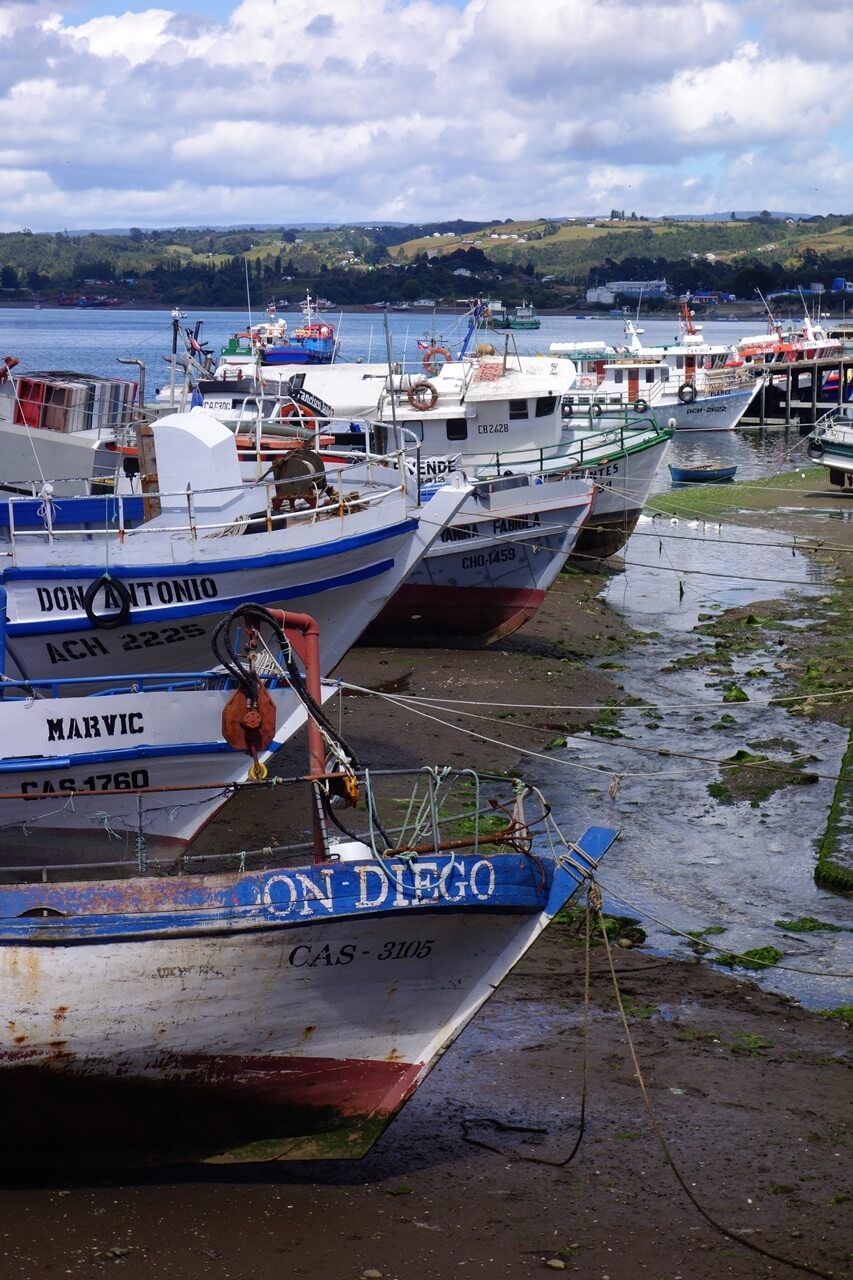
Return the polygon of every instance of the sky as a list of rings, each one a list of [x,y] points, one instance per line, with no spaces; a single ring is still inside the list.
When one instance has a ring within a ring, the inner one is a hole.
[[[766,209],[812,214],[853,210],[853,3],[849,0],[812,0],[806,9],[772,0],[438,0],[167,0],[154,6],[138,0],[0,0],[0,231],[296,222],[405,221],[607,215],[613,207],[644,215]]]

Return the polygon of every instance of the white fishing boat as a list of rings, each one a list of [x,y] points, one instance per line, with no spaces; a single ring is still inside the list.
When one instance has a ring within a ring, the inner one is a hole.
[[[7,538],[0,546],[0,581],[7,593],[7,668],[22,679],[123,674],[131,665],[140,672],[196,670],[205,665],[215,624],[247,597],[267,606],[308,611],[320,625],[322,674],[332,669],[445,527],[470,491],[460,477],[453,477],[421,505],[410,496],[405,476],[388,458],[325,464],[311,451],[289,450],[266,480],[244,483],[234,434],[203,411],[167,416],[144,429],[139,441],[143,518],[137,525],[125,518],[125,498],[106,499],[101,519],[87,525],[74,517],[74,504],[94,499],[45,499],[40,522],[15,523],[18,502],[29,514],[28,499],[5,499]]]
[[[807,451],[812,460],[827,468],[830,482],[846,491],[853,489],[853,404],[846,403],[819,420],[812,432]]]
[[[806,310],[801,322],[786,329],[768,310],[768,322],[766,331],[762,334],[744,336],[738,341],[737,348],[739,356],[748,363],[783,364],[805,360],[823,359],[843,355],[844,345],[842,338],[830,336],[820,322],[811,318]]]
[[[370,642],[422,643],[439,639],[485,643],[512,632],[533,616],[573,548],[591,508],[594,489],[588,477],[571,473],[578,460],[558,447],[562,431],[561,396],[574,374],[564,362],[504,358],[481,353],[470,359],[452,360],[447,348],[428,349],[417,372],[388,371],[387,365],[339,365],[313,368],[280,382],[278,402],[257,418],[258,430],[267,430],[269,421],[292,420],[290,396],[300,408],[300,424],[333,434],[334,450],[386,452],[402,439],[424,493],[453,474],[463,473],[475,485],[471,495],[364,635]],[[252,434],[244,420],[237,430],[249,441]]]
[[[365,631],[362,641],[406,644],[442,641],[485,644],[512,633],[536,615],[548,591],[573,550],[592,507],[595,488],[586,478],[555,477],[547,486],[536,475],[521,472],[475,482],[472,493],[420,562]]]
[[[227,802],[241,783],[256,785],[267,779],[267,762],[332,694],[335,686],[320,683],[318,636],[313,621],[297,614],[275,618],[246,607],[236,611],[217,638],[216,652],[226,665],[205,672],[150,676],[127,673],[120,681],[96,677],[81,681],[5,681],[0,687],[0,737],[6,753],[0,760],[0,876],[4,876],[35,847],[46,869],[82,860],[95,868],[134,851],[148,862],[180,853]],[[303,654],[305,675],[294,657],[295,650]],[[268,638],[261,633],[266,622],[276,630]]]
[[[388,373],[387,366],[341,365],[297,375],[298,383],[281,382],[279,404],[286,405],[290,388],[299,396],[312,395],[324,408],[315,419],[309,407],[302,422],[334,432],[337,440],[354,449],[364,445],[363,421],[375,422],[384,447],[395,429],[401,429],[417,453],[419,473],[429,483],[458,467],[475,480],[526,477],[529,502],[550,503],[551,515],[532,533],[517,532],[517,541],[547,552],[539,540],[544,529],[559,519],[560,502],[571,492],[552,488],[557,481],[592,483],[595,490],[591,510],[567,553],[597,559],[614,553],[626,540],[637,521],[658,466],[672,436],[672,426],[646,409],[639,415],[621,398],[619,411],[608,412],[605,422],[596,422],[597,405],[577,421],[565,422],[562,407],[574,396],[578,381],[572,360],[479,352],[476,356],[454,361],[446,348],[426,350],[420,371]],[[506,528],[496,528],[495,558],[472,562],[463,546],[444,546],[459,535],[459,543],[472,536],[471,496],[444,537],[392,601],[368,634],[401,637],[404,626],[423,639],[425,623],[435,626],[443,616],[470,617],[470,635],[504,634],[513,617],[523,622],[548,588],[515,564],[519,572],[502,599],[488,575],[506,542]],[[479,611],[477,582],[490,588],[491,618]],[[560,554],[554,554],[552,579],[561,566]],[[436,593],[439,587],[449,588],[441,600]],[[505,501],[520,497],[506,490]],[[426,588],[435,607],[427,607]]]
[[[524,790],[432,768],[414,779],[355,771],[329,779],[314,746],[311,789],[317,803],[336,779],[366,797],[367,816],[350,815],[359,828],[336,842],[327,837],[328,805],[316,820],[314,852],[270,847],[227,856],[186,855],[169,868],[148,869],[132,858],[105,875],[69,865],[44,875],[39,852],[0,882],[0,1101],[4,1106],[2,1154],[15,1165],[122,1166],[193,1160],[221,1163],[363,1156],[567,899],[590,880],[617,832],[592,826],[568,847],[549,823],[544,803],[529,820],[521,807]],[[486,796],[494,795],[506,815],[499,831],[485,831]],[[390,830],[381,819],[384,796],[396,821],[405,813],[405,828]],[[292,786],[281,806],[294,813]],[[412,804],[399,807],[407,782]]]
[[[675,430],[734,430],[762,385],[751,369],[690,367],[674,371],[670,361],[644,351],[627,353],[603,343],[584,344],[583,349],[572,343],[553,343],[550,351],[569,359],[577,367],[577,380],[564,402],[567,421],[573,429],[589,429],[605,412],[632,413],[639,417],[651,411]],[[675,356],[675,360],[690,361],[691,357]]]

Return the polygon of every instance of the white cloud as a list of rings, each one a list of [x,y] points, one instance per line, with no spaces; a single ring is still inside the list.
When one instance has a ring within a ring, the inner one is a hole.
[[[469,0],[461,9],[433,0],[244,0],[222,22],[158,5],[136,13],[123,10],[75,24],[73,6],[38,2],[3,6],[0,21],[5,46],[20,51],[1,66],[0,224],[46,227],[191,222],[531,215],[593,211],[624,205],[646,213],[740,207],[782,207],[816,212],[847,207],[850,157],[841,149],[853,103],[853,21],[844,2],[816,0],[797,40],[779,38],[788,17],[764,0],[701,0],[686,13],[680,0],[535,0],[521,9],[517,0]],[[21,173],[29,178],[22,203]]]

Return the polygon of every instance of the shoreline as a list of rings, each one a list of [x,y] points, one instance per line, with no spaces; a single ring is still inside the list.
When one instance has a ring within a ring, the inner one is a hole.
[[[203,303],[168,302],[141,300],[127,300],[115,305],[99,307],[60,306],[50,301],[36,303],[25,300],[0,299],[0,310],[8,310],[99,313],[133,311],[169,312],[189,307],[193,312],[244,312],[246,307],[238,304],[227,306]],[[584,302],[574,306],[536,307],[536,314],[541,318],[597,321],[624,318],[625,313],[606,308],[592,310]],[[739,323],[744,320],[767,320],[767,312],[750,302],[725,304],[723,314],[715,315],[716,308],[697,307],[695,314],[703,322]],[[449,304],[426,308],[402,308],[391,306],[387,308],[389,313],[415,318],[436,315],[458,316],[466,314],[471,307],[464,305],[455,306]],[[368,304],[343,304],[316,313],[332,318],[336,315],[364,314],[382,316],[386,309]],[[675,300],[668,311],[643,313],[642,324],[657,322],[671,324],[679,320],[679,304]],[[849,318],[849,313],[840,308],[822,313],[821,320],[836,324]],[[302,304],[298,301],[279,309],[281,314],[300,313]],[[784,309],[786,320],[792,308],[788,307]],[[264,314],[265,308],[260,306],[257,313]]]

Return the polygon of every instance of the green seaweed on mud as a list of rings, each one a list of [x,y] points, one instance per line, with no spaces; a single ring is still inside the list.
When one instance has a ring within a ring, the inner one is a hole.
[[[790,920],[781,919],[774,921],[774,926],[789,932],[815,932],[819,931],[838,932],[850,932],[841,926],[819,920],[810,916],[805,916]]]
[[[630,993],[622,992],[622,1007],[627,1018],[642,1020],[648,1020],[661,1011],[658,1006],[640,1004]],[[618,1003],[614,997],[612,1002],[614,1006],[618,1008]]]
[[[844,856],[850,859],[850,851],[853,846],[853,729],[851,731],[846,752],[842,761],[825,829],[818,847],[814,878],[818,886],[846,895],[853,895],[853,867],[840,859]]]
[[[581,947],[585,945],[587,910],[585,905],[570,905],[561,909],[553,918],[553,924],[566,943],[573,947]],[[642,944],[646,939],[646,932],[634,917],[603,915],[604,929],[609,940],[614,941],[619,945],[631,947]],[[597,918],[592,922],[591,937],[591,946],[603,946],[603,936],[599,920]]]
[[[769,646],[775,646],[775,668],[783,674],[784,688],[776,697],[791,716],[821,717],[850,729],[853,718],[853,602],[853,578],[837,571],[827,586],[827,594],[818,600],[771,600],[726,610],[715,616],[703,614],[695,632],[715,642],[715,650],[741,654],[760,652],[766,664]],[[814,877],[818,886],[847,896],[853,892],[853,735],[852,731],[823,834],[819,837]],[[709,784],[710,795],[725,805],[747,800],[757,807],[765,796],[763,787],[753,787],[752,794],[742,793],[738,778],[727,771],[720,781]],[[798,763],[776,761],[777,785],[806,784],[817,780]],[[752,741],[747,744],[751,752],[786,751],[795,756],[798,748],[785,738]],[[736,725],[736,718],[724,713],[710,728],[723,731]],[[796,626],[807,609],[810,626]],[[832,569],[837,565],[826,552],[823,561]],[[755,769],[770,778],[772,771]]]
[[[853,1004],[846,1004],[832,1008],[817,1010],[818,1014],[823,1018],[830,1020],[836,1020],[842,1022],[845,1026],[853,1027]]]
[[[689,946],[698,957],[706,954],[713,948],[704,940],[712,936],[717,936],[727,932],[727,926],[716,925],[698,929],[686,931]]]
[[[756,754],[744,749],[740,749],[721,763],[721,778],[708,784],[707,789],[709,795],[725,806],[748,801],[754,809],[776,792],[788,786],[797,785],[812,785],[818,782],[818,775],[805,770],[805,765],[813,760],[812,756],[786,761],[773,760],[769,756]]]
[[[774,1042],[756,1033],[748,1032],[738,1032],[733,1034],[731,1043],[727,1046],[733,1053],[758,1059],[762,1054],[763,1050],[774,1047]]]
[[[685,491],[662,492],[647,499],[646,508],[653,513],[690,519],[709,519],[744,511],[760,511],[774,508],[779,505],[778,491],[782,489],[795,490],[805,485],[826,485],[824,468],[816,467],[725,485],[696,485]]]
[[[690,654],[677,657],[660,669],[662,673],[670,673],[687,670],[710,668],[721,674],[730,674],[732,670],[731,656],[721,654],[716,648],[712,650],[706,649]]]
[[[801,707],[791,707],[795,714],[820,715],[824,718],[849,727],[853,721],[853,697],[850,692],[853,687],[853,580],[836,571],[829,584],[827,596],[809,602],[809,627],[792,631],[786,638],[786,656],[793,664],[793,676],[786,682],[793,686],[789,692],[803,696]],[[813,558],[833,570],[837,566],[827,552]]]
[[[759,970],[778,964],[783,957],[783,952],[772,946],[764,946],[750,949],[741,953],[732,952],[719,954],[714,958],[714,962],[728,968],[736,967]]]

